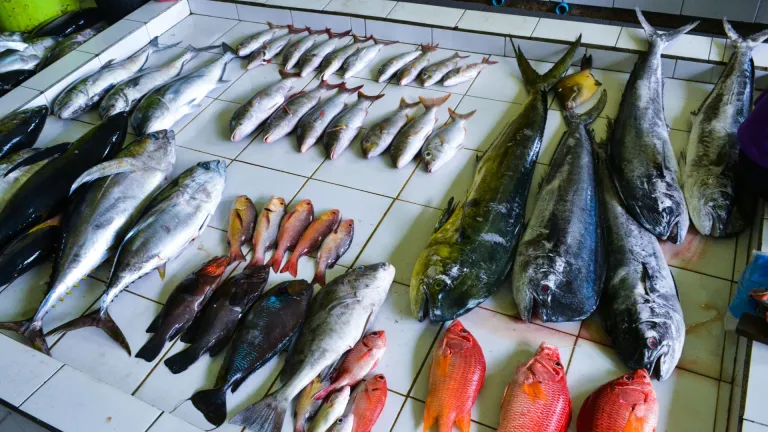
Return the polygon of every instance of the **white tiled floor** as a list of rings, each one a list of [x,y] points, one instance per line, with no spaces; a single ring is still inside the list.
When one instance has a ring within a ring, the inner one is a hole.
[[[393,111],[401,98],[436,97],[452,91],[451,99],[439,110],[439,122],[446,121],[448,105],[461,113],[479,110],[469,122],[466,148],[440,171],[431,175],[414,162],[401,170],[393,168],[387,154],[375,160],[362,159],[357,140],[339,160],[329,161],[321,144],[299,154],[293,134],[267,145],[258,132],[237,144],[228,140],[228,122],[232,112],[259,89],[278,80],[276,65],[245,71],[242,64],[232,63],[226,76],[234,82],[211,93],[202,108],[176,125],[178,149],[174,175],[201,160],[224,159],[228,164],[228,183],[221,205],[200,238],[169,264],[164,282],[153,272],[132,285],[113,306],[113,315],[124,330],[135,352],[146,339],[145,327],[178,282],[210,257],[226,252],[225,228],[229,208],[235,195],[246,193],[261,207],[270,195],[281,195],[289,202],[312,198],[317,213],[338,207],[343,216],[356,219],[354,244],[330,275],[338,275],[350,266],[386,260],[397,266],[396,281],[381,312],[371,326],[387,330],[390,348],[377,370],[386,374],[390,390],[384,413],[374,431],[412,431],[420,428],[428,369],[425,365],[442,325],[415,322],[411,317],[408,287],[412,268],[449,197],[463,198],[471,182],[477,155],[487,148],[504,123],[518,113],[526,96],[514,57],[493,56],[500,63],[485,70],[475,81],[460,89],[424,88],[372,82],[379,65],[394,55],[416,49],[414,44],[402,43],[385,47],[377,59],[348,82],[350,86],[364,84],[364,93],[386,95],[371,106],[364,127],[369,127]],[[721,323],[732,287],[747,259],[749,232],[737,239],[703,240],[692,235],[682,248],[665,245],[680,291],[688,329],[687,341],[679,369],[669,381],[655,385],[663,406],[659,430],[709,430],[726,422],[720,413],[729,411],[735,344],[725,336]],[[67,365],[50,379],[51,390],[35,392],[24,405],[37,414],[54,398],[61,398],[70,375],[82,371],[111,386],[94,381],[94,394],[108,398],[133,394],[139,399],[133,408],[145,431],[188,431],[211,428],[189,402],[183,403],[194,391],[212,385],[223,357],[204,357],[180,376],[173,376],[160,361],[183,348],[181,342],[171,342],[153,364],[129,357],[99,330],[89,329],[50,339],[54,359]],[[582,323],[547,325],[521,323],[506,288],[462,319],[484,348],[488,364],[486,384],[473,411],[472,431],[489,432],[498,424],[499,401],[514,368],[528,358],[542,340],[557,345],[567,366],[575,417],[585,397],[600,384],[626,371],[615,355],[597,317]],[[264,24],[192,15],[167,31],[160,40],[200,46],[225,41],[232,44],[264,28]],[[712,85],[669,78],[665,85],[666,111],[676,152],[686,146],[690,125],[689,112],[703,100]],[[31,316],[43,294],[50,268],[42,266],[0,291],[0,321]],[[45,319],[46,329],[88,310],[101,293],[109,271],[104,265]],[[236,394],[227,396],[230,415],[259,398],[273,385],[283,360],[279,357],[257,372]],[[545,136],[527,210],[532,210],[539,179],[543,176],[565,126],[556,102],[550,106]],[[605,136],[606,117],[614,117],[628,73],[594,70],[610,94],[607,109],[594,125],[598,139]],[[79,137],[92,126],[84,121],[49,120],[38,145],[50,145]],[[419,43],[423,27],[377,23],[368,19],[368,33]],[[303,8],[341,7],[350,2],[323,0],[302,4]],[[310,279],[314,271],[313,258],[302,258],[298,276]],[[105,422],[110,413],[96,412],[82,424]],[[310,76],[298,83],[296,91],[317,85],[317,78]],[[468,11],[458,26],[479,25]],[[189,67],[213,60],[218,54],[204,54]],[[552,63],[533,62],[537,70],[545,71]],[[454,54],[455,50],[441,49],[435,59]],[[125,418],[110,419],[120,431]],[[270,284],[287,279],[283,274],[272,276]],[[226,425],[221,431],[240,431]],[[17,397],[24,400],[34,389]],[[436,20],[454,19],[441,14]],[[48,378],[34,377],[32,383]]]

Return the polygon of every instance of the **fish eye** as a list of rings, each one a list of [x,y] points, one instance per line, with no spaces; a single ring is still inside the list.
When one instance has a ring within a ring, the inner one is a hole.
[[[559,368],[562,368],[562,363],[558,361],[556,363],[555,361],[555,366]]]
[[[344,418],[343,417],[339,417],[341,418],[337,419],[336,423],[340,425],[343,424],[344,420]]]
[[[430,158],[432,157],[432,153],[430,151],[426,151],[424,154],[425,159],[426,158]]]
[[[627,382],[631,382],[633,381],[633,377],[630,375],[626,375],[625,374],[624,379]]]
[[[202,168],[208,170],[206,169],[210,169],[210,164],[209,162],[205,162],[200,165],[201,167]]]
[[[360,271],[364,270],[365,266],[361,265],[357,267],[356,270]]]
[[[470,333],[467,331],[469,330],[464,329],[463,328],[460,332],[460,333],[465,335]]]
[[[382,381],[386,378],[382,375],[378,375],[377,378],[377,380]]]
[[[659,345],[658,341],[656,337],[651,337],[647,339],[647,344],[649,348],[655,350]]]
[[[373,331],[375,332],[371,332],[370,334],[375,337],[379,336],[379,332],[377,331]]]

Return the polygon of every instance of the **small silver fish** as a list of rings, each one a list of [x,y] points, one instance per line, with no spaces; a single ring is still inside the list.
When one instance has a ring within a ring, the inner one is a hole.
[[[330,31],[329,27],[323,30],[314,31],[310,28],[306,26],[307,36],[298,39],[286,46],[283,53],[284,66],[286,70],[292,69],[297,64],[302,55],[306,52],[324,35],[328,35]]]
[[[269,28],[247,38],[242,41],[237,45],[236,50],[238,57],[244,57],[250,55],[253,51],[262,46],[266,42],[276,37],[288,29],[291,25],[276,25],[270,22],[266,22]]]
[[[319,44],[317,44],[303,54],[300,59],[299,64],[302,78],[317,69],[326,56],[335,49],[338,40],[347,36],[352,32],[350,30],[340,33],[333,33],[330,29],[326,29],[329,39]]]
[[[345,386],[331,395],[325,403],[321,406],[310,427],[308,432],[326,432],[342,415],[349,401],[351,390],[349,386]]]
[[[419,77],[424,87],[428,87],[433,85],[440,81],[446,74],[457,67],[461,60],[470,57],[469,55],[463,56],[462,57],[457,51],[453,56],[426,67],[421,72]]]
[[[314,107],[318,104],[323,94],[340,87],[343,83],[332,85],[326,81],[322,81],[319,85],[313,89],[307,92],[300,92],[294,95],[290,98],[277,110],[270,117],[265,124],[264,133],[264,142],[269,143],[273,142],[287,135],[294,130],[302,117]]]
[[[250,55],[246,68],[250,70],[255,67],[271,63],[274,57],[278,55],[292,39],[297,34],[307,31],[307,29],[295,29],[292,25],[288,25],[288,33],[279,37],[270,40],[263,43],[263,45],[255,50]]]
[[[332,425],[328,430],[328,432],[352,432],[354,425],[354,414],[350,413],[346,415],[338,418]]]
[[[0,35],[0,51],[9,50],[18,51],[22,51],[27,48],[28,44],[24,40],[26,34],[19,32],[2,32]]]
[[[378,82],[382,83],[389,80],[394,75],[404,66],[414,60],[422,54],[423,45],[419,45],[418,49],[398,55],[384,63],[378,70]]]
[[[337,94],[332,96],[321,104],[316,106],[303,117],[299,121],[297,125],[297,138],[301,152],[305,152],[315,144],[321,137],[328,124],[344,109],[346,97],[360,90],[363,86],[348,88],[345,83],[342,83]]]
[[[284,69],[279,70],[282,80],[258,92],[248,101],[241,106],[234,114],[230,122],[231,138],[233,142],[239,141],[253,132],[284,103],[293,87],[300,77],[298,72],[294,73],[288,72]]]
[[[368,113],[368,109],[371,103],[384,97],[384,94],[369,96],[359,91],[357,101],[333,119],[326,130],[323,139],[329,156],[331,160],[337,159],[341,154],[351,143],[357,135],[362,127],[363,122]]]
[[[358,36],[353,34],[352,36],[354,40],[353,43],[344,46],[331,53],[324,58],[320,66],[322,73],[322,79],[326,80],[334,73],[341,68],[346,59],[362,47],[363,44],[370,40],[370,38],[361,38]]]
[[[400,69],[397,76],[398,85],[406,85],[416,80],[422,70],[429,65],[431,57],[431,53],[437,50],[439,44],[431,45],[428,44],[422,47],[422,51],[420,55]]]
[[[361,144],[364,156],[369,159],[377,156],[384,152],[390,145],[397,134],[410,119],[409,114],[412,110],[419,106],[421,102],[408,103],[405,98],[401,98],[399,106],[395,113],[368,129],[362,139]]]
[[[473,79],[481,72],[491,65],[499,63],[495,61],[490,61],[488,57],[484,57],[480,63],[474,63],[456,68],[446,73],[443,79],[442,85],[446,87],[453,86],[460,84]]]
[[[416,155],[422,147],[424,143],[431,133],[437,120],[437,109],[450,98],[450,93],[442,97],[428,99],[423,97],[419,97],[420,102],[424,107],[426,111],[418,117],[404,126],[399,132],[394,139],[390,153],[393,163],[397,168],[401,168],[410,162]]]
[[[477,112],[474,110],[465,114],[456,113],[453,109],[448,108],[450,119],[444,126],[430,136],[426,142],[422,154],[427,170],[430,173],[437,171],[451,159],[463,148],[466,135],[466,122]]]
[[[348,79],[358,72],[376,57],[383,47],[397,43],[396,41],[387,42],[378,40],[373,36],[371,36],[371,40],[373,40],[375,44],[358,50],[344,61],[344,79]]]

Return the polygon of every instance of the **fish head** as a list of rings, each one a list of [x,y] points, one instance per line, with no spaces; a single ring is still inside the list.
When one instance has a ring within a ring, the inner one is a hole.
[[[185,190],[185,193],[188,199],[200,201],[219,201],[223,192],[224,185],[226,177],[226,163],[222,160],[212,160],[208,161],[200,162],[180,175],[178,182],[180,188]]]
[[[254,207],[253,203],[247,195],[240,195],[235,198],[233,205],[233,208],[239,212],[243,212],[247,210],[253,209]]]
[[[660,239],[665,239],[680,245],[684,240],[688,229],[690,217],[681,189],[676,181],[662,180],[652,186],[653,193],[645,194],[631,203],[624,202],[629,206],[630,213],[650,232]]]
[[[448,321],[466,313],[478,303],[471,288],[475,285],[466,268],[458,263],[458,251],[450,244],[437,244],[424,250],[417,261],[411,280],[411,306],[413,315],[422,322],[427,316],[433,321]]]
[[[388,263],[384,262],[375,264],[358,266],[331,282],[339,281],[345,288],[346,294],[353,293],[360,299],[366,303],[377,305],[385,298],[394,279],[395,273],[395,267]]]
[[[134,130],[137,134],[142,135],[155,131],[169,129],[173,124],[167,124],[169,120],[176,117],[168,105],[162,98],[149,95],[141,101],[134,111],[131,117],[131,124]]]
[[[381,137],[377,127],[376,126],[376,130],[371,131],[370,133],[366,133],[362,140],[361,145],[363,153],[367,158],[371,158],[374,151],[379,146],[379,141]]]
[[[363,338],[362,342],[364,346],[370,349],[375,349],[385,348],[387,344],[386,334],[384,330],[378,330],[367,333]]]
[[[613,392],[620,402],[631,406],[652,403],[656,401],[655,391],[651,381],[650,376],[646,370],[641,368],[626,374],[612,381],[610,386]]]
[[[426,168],[429,173],[435,172],[451,159],[456,152],[452,151],[442,144],[436,137],[428,142],[422,154],[422,158],[424,161]]]
[[[752,210],[743,208],[739,205],[745,200],[734,194],[732,179],[715,175],[710,176],[703,176],[695,180],[689,180],[686,184],[686,201],[691,220],[696,228],[704,235],[719,237],[732,235],[741,231],[750,223],[749,217],[745,217],[745,214],[752,214]]]
[[[366,380],[365,383],[368,391],[373,391],[382,390],[386,391],[387,387],[387,382],[386,378],[384,374],[378,374]]]
[[[454,320],[445,332],[442,342],[438,348],[438,352],[440,356],[447,356],[454,355],[459,352],[467,350],[472,348],[478,346],[478,342],[470,332],[463,325],[459,320]]]
[[[109,93],[107,97],[103,101],[98,108],[99,115],[104,118],[119,112],[128,111],[131,109],[131,103],[125,93],[121,91],[114,91]]]
[[[149,167],[164,172],[170,172],[176,160],[175,145],[175,133],[171,130],[160,130],[162,131],[152,132],[139,138],[124,148],[122,152],[124,156],[138,158]]]
[[[561,360],[559,352],[556,346],[550,345],[542,342],[534,356],[524,369],[527,376],[540,382],[554,382],[562,380],[565,376],[565,370]]]
[[[302,212],[309,212],[313,214],[314,214],[314,209],[311,200],[307,199],[300,201],[296,206],[294,210],[295,211]]]
[[[349,400],[351,390],[350,386],[344,386],[331,395],[326,403],[331,406],[341,404],[342,406],[346,406]]]
[[[340,217],[340,211],[337,209],[332,209],[322,214],[318,219],[320,220],[333,221],[337,221]],[[336,225],[335,222],[334,225]]]
[[[630,353],[623,355],[631,367],[643,368],[649,373],[661,380],[668,378],[674,370],[682,353],[685,331],[685,324],[679,315],[661,308],[652,308],[654,316],[639,323],[634,326],[634,331],[625,332],[624,336],[628,347],[632,347]]]
[[[53,111],[56,116],[62,119],[70,119],[78,116],[84,112],[89,100],[88,94],[84,91],[83,87],[71,87],[57,98],[54,103]]]
[[[265,210],[272,212],[283,212],[285,208],[285,202],[284,198],[280,197],[276,197],[272,196],[269,201],[265,207]]]
[[[215,257],[204,264],[198,272],[199,275],[204,276],[208,276],[217,277],[221,276],[230,264],[230,258],[227,256],[219,256]]]
[[[332,425],[329,431],[336,432],[345,432],[353,430],[354,420],[354,416],[353,412],[338,418]]]

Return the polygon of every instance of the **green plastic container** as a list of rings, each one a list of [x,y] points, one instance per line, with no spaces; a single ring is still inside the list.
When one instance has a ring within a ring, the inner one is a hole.
[[[72,11],[79,9],[80,4],[79,0],[0,0],[0,31],[28,31],[33,29],[38,25],[51,19]]]

